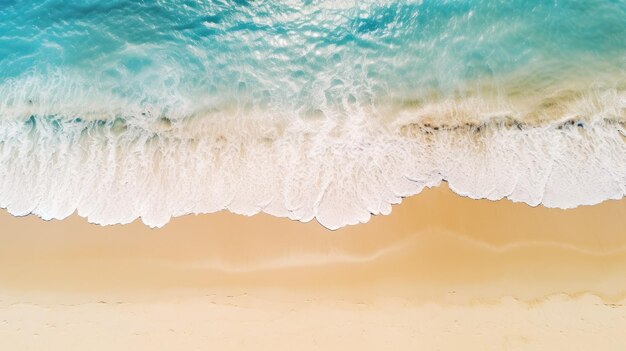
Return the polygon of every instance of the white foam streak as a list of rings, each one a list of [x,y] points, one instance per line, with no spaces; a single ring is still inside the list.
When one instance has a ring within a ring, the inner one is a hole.
[[[621,198],[626,194],[626,132],[623,123],[605,119],[595,119],[581,127],[569,124],[559,127],[553,124],[515,128],[496,122],[485,124],[478,131],[476,126],[427,132],[421,129],[409,133],[373,122],[355,124],[330,121],[284,121],[268,118],[253,119],[199,118],[185,122],[190,132],[183,129],[152,131],[131,125],[116,129],[109,124],[66,123],[56,127],[43,120],[25,124],[19,121],[3,121],[0,127],[0,205],[15,215],[34,213],[45,219],[64,218],[76,211],[91,222],[101,224],[128,223],[140,217],[148,226],[164,226],[172,217],[192,213],[210,213],[225,209],[249,216],[262,211],[295,220],[308,221],[314,218],[330,229],[368,221],[372,214],[389,214],[392,204],[446,180],[454,191],[465,196],[495,200],[505,198],[534,205],[567,208]]]
[[[372,214],[389,214],[393,204],[445,180],[456,193],[474,198],[509,199],[534,205],[567,208],[621,198],[626,194],[626,96],[622,90],[558,90],[543,100],[518,102],[501,95],[489,100],[478,96],[422,101],[409,105],[391,101],[374,104],[347,103],[335,108],[325,104],[322,110],[263,109],[227,103],[211,107],[191,102],[191,98],[175,89],[149,104],[151,94],[127,99],[88,84],[66,72],[46,77],[45,83],[36,74],[0,84],[0,205],[15,215],[37,214],[45,219],[64,218],[75,212],[97,224],[128,223],[140,217],[149,226],[163,226],[172,216],[228,210],[246,215],[262,212],[302,221],[315,219],[330,229],[369,221]],[[37,101],[30,100],[34,90]]]

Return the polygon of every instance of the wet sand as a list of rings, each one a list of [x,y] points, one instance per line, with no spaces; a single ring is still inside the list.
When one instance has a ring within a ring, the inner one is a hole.
[[[471,200],[452,193],[445,187],[427,190],[395,207],[390,216],[376,216],[368,223],[330,232],[315,222],[303,223],[262,215],[247,217],[226,213],[175,218],[164,228],[153,230],[140,223],[101,227],[74,216],[62,221],[45,222],[34,216],[15,218],[3,211],[0,215],[0,342],[12,349],[80,350],[145,349],[274,349],[394,349],[494,349],[618,349],[625,344],[626,302],[626,199],[563,211],[505,201]]]

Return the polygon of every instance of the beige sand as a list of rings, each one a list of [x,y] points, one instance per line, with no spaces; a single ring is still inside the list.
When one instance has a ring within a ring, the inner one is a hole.
[[[505,201],[472,200],[456,196],[444,187],[425,191],[395,207],[391,216],[373,218],[372,222],[331,232],[314,223],[302,223],[261,215],[246,217],[226,213],[178,218],[160,230],[152,230],[137,222],[126,226],[98,227],[76,216],[63,221],[45,222],[35,217],[15,218],[3,212],[0,216],[0,350],[105,350],[288,349],[431,350],[574,349],[626,350],[626,269],[626,200],[568,210],[534,208]]]

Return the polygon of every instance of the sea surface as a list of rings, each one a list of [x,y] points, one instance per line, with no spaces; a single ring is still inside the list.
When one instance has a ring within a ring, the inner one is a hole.
[[[35,214],[45,219],[64,218],[75,212],[97,224],[129,223],[140,217],[149,226],[164,226],[172,216],[228,210],[247,215],[263,212],[302,221],[315,219],[330,229],[368,221],[372,214],[389,214],[392,204],[444,181],[458,194],[474,198],[503,199],[565,209],[626,196],[626,0],[589,0],[259,1],[173,1],[0,0],[0,206],[15,215]]]

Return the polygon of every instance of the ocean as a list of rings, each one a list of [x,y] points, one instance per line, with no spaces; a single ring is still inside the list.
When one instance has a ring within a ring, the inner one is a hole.
[[[302,221],[314,220],[331,229],[368,221],[372,215],[391,213],[391,205],[444,181],[459,195],[563,208],[589,205],[626,196],[626,0],[577,0],[271,1],[131,1],[0,0],[0,206],[15,215],[35,214],[45,219],[64,218],[75,212],[98,225],[128,223],[140,218],[149,226],[163,226],[174,216],[229,210],[246,216],[261,212]]]

